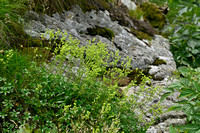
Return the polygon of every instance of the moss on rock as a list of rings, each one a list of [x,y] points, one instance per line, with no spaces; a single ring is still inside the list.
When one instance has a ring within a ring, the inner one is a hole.
[[[149,21],[151,25],[155,28],[158,28],[159,30],[163,29],[165,24],[166,24],[166,18],[164,14],[160,11],[158,6],[155,4],[147,2],[146,2],[140,7],[143,9],[144,13],[144,19]]]
[[[152,37],[148,34],[141,31],[136,30],[132,28],[130,29],[132,34],[134,34],[137,38],[142,40],[143,39],[152,40]]]
[[[114,32],[110,29],[103,27],[96,26],[93,28],[88,28],[87,31],[88,33],[87,34],[92,36],[99,35],[103,37],[105,37],[110,40],[112,40],[113,36],[114,38],[115,36]]]
[[[152,64],[152,65],[156,65],[156,66],[164,64],[167,64],[167,62],[161,59],[156,59]]]

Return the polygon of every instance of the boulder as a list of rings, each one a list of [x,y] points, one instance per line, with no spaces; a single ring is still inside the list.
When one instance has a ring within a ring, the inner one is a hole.
[[[31,21],[25,26],[27,34],[31,36],[40,38],[39,34],[40,35],[45,32],[45,29],[52,29],[57,30],[58,28],[62,31],[66,31],[75,38],[80,39],[80,46],[84,46],[88,43],[87,40],[92,40],[96,37],[96,43],[99,41],[108,44],[108,49],[111,51],[119,50],[119,53],[121,57],[120,61],[118,63],[119,68],[122,61],[128,57],[132,58],[131,59],[131,65],[133,70],[137,68],[145,70],[148,69],[150,74],[156,79],[161,80],[172,75],[172,72],[176,70],[176,66],[171,53],[169,49],[169,44],[168,40],[158,35],[154,35],[151,41],[142,39],[138,39],[136,36],[131,33],[129,27],[125,27],[120,25],[117,21],[112,21],[109,15],[108,11],[97,11],[93,10],[89,12],[83,13],[79,6],[74,6],[71,11],[66,11],[61,14],[56,13],[52,17],[45,14],[43,15],[39,15],[32,11],[26,13],[25,17]],[[94,29],[97,27],[102,27],[104,31],[103,33],[99,33],[99,31],[95,32],[93,30],[94,34],[87,33],[92,31],[87,29]],[[162,60],[166,63],[156,64],[155,66],[154,62],[159,59]],[[49,39],[49,35],[45,34],[46,39]],[[111,35],[103,35],[108,33]],[[29,18],[30,15],[35,15],[33,16]],[[135,25],[134,21],[132,21],[134,24]]]

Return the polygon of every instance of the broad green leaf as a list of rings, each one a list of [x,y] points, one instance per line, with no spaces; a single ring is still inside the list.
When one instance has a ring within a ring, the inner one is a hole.
[[[196,91],[200,92],[200,85],[199,81],[193,81],[192,84],[193,89],[198,90]],[[200,75],[200,74],[199,73],[199,75]]]
[[[200,129],[200,125],[194,124],[186,124],[188,125],[183,125],[175,126],[178,128],[182,131],[189,130],[198,131]]]
[[[199,53],[200,52],[196,49],[194,49],[190,52],[193,52],[191,53],[195,55]]]
[[[190,72],[190,69],[187,67],[182,67],[178,69],[184,77],[185,76],[189,73],[187,72]]]
[[[178,98],[180,99],[191,95],[194,93],[195,93],[195,91],[191,89],[183,89],[181,92],[181,93]]]
[[[200,122],[200,114],[191,114],[191,117],[195,120],[199,122]]]
[[[189,86],[190,81],[188,80],[190,79],[185,78],[181,78],[179,79],[181,84],[185,87]]]
[[[193,110],[193,105],[190,103],[186,104],[185,103],[183,107],[182,105],[182,109],[184,113],[188,115],[192,114]]]
[[[170,88],[177,89],[175,90],[182,88],[184,86],[179,82],[174,82],[170,84],[169,87]]]
[[[170,125],[169,132],[170,133],[177,133],[174,127]]]
[[[180,101],[174,103],[183,104],[188,104],[188,100],[182,100]]]
[[[170,107],[167,111],[167,112],[172,111],[181,111],[182,110],[182,106],[178,105],[174,105]]]
[[[167,90],[171,92],[174,92],[174,89],[172,88],[167,87],[162,89]]]
[[[196,133],[200,133],[200,129],[195,132]]]
[[[172,92],[168,92],[162,95],[160,100],[161,102],[165,99],[170,95],[172,94]]]
[[[188,101],[190,101],[198,97],[200,93],[196,93],[192,94],[192,95],[188,97]]]
[[[197,39],[191,39],[188,43],[190,47],[194,50],[195,50],[195,47],[198,46],[198,42]],[[198,53],[198,52],[197,51],[197,53]]]

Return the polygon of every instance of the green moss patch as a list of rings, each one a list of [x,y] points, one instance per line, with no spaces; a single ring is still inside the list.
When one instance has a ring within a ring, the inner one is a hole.
[[[130,81],[134,81],[136,83],[134,84],[138,84],[142,83],[144,75],[145,76],[147,77],[151,75],[148,74],[148,70],[134,69],[135,70],[131,70],[131,71],[128,75],[128,77]]]
[[[114,38],[115,36],[114,32],[110,29],[103,27],[96,26],[93,28],[88,28],[87,31],[88,33],[86,34],[93,36],[99,35],[103,37],[105,37],[110,40],[112,40],[113,36]]]
[[[136,30],[132,28],[130,29],[132,34],[134,34],[137,38],[142,40],[143,39],[152,40],[152,37],[148,34],[141,31]]]
[[[152,64],[152,65],[156,65],[157,66],[163,64],[167,64],[167,62],[161,59],[156,59]]]
[[[144,4],[140,7],[143,9],[144,13],[144,19],[149,21],[151,25],[155,28],[158,28],[159,30],[163,29],[165,24],[166,24],[166,18],[164,14],[160,11],[158,6],[156,4],[145,2],[147,3],[142,3]]]

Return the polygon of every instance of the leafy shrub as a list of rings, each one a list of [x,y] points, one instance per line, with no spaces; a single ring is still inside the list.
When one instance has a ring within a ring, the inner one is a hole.
[[[178,66],[187,66],[196,67],[200,66],[200,61],[199,63],[200,57],[200,35],[199,18],[200,14],[198,2],[196,4],[194,0],[192,1],[182,1],[184,0],[173,1],[169,0],[169,3],[170,11],[168,15],[168,18],[171,23],[171,25],[169,28],[171,32],[170,38],[171,46],[171,50],[174,56],[174,58]]]
[[[180,100],[176,103],[178,104],[171,107],[170,107],[168,111],[180,111],[182,110],[187,116],[187,124],[185,125],[176,126],[175,128],[171,127],[171,131],[172,133],[176,133],[177,131],[184,132],[192,133],[196,133],[200,131],[200,81],[200,68],[192,69],[194,68],[191,68],[183,67],[179,69],[179,73],[181,77],[180,77],[179,81],[173,83],[167,88],[165,89],[169,91],[162,96],[161,101],[170,95],[171,95],[176,91],[180,92],[180,94],[178,98]]]

